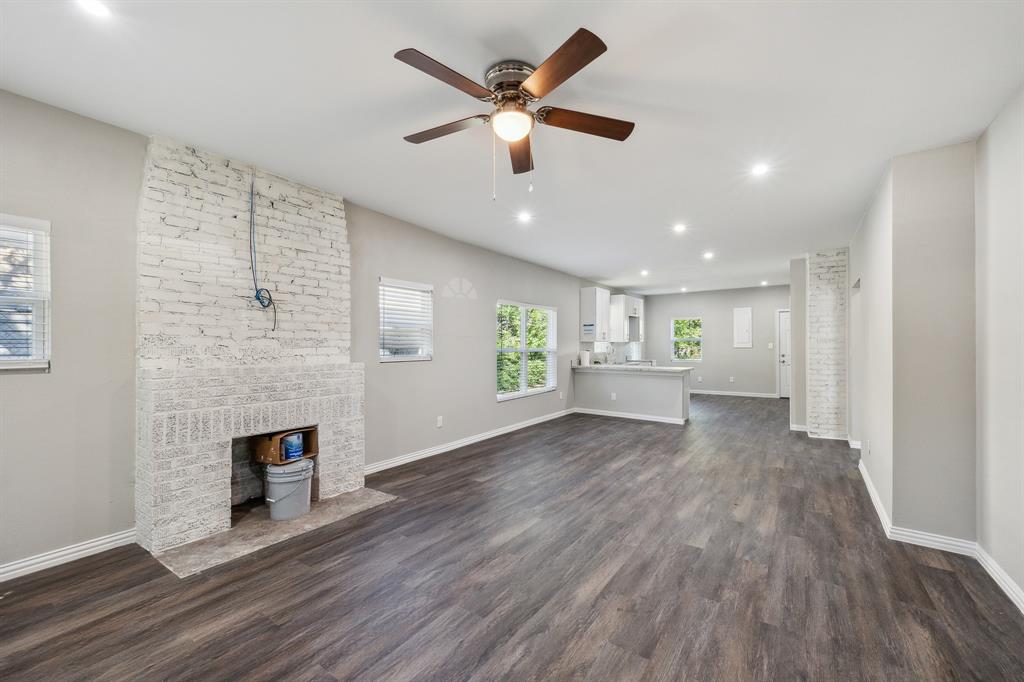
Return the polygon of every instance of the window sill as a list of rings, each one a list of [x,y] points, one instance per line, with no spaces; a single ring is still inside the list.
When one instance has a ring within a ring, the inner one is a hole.
[[[6,361],[0,361],[0,372],[5,371],[35,371],[50,372],[50,362],[47,360],[20,360],[12,361],[8,360]]]
[[[702,362],[702,359],[698,359],[680,360],[674,359],[670,361],[675,364],[698,363]]]
[[[431,361],[433,356],[410,356],[408,357],[383,357],[379,358],[379,363],[413,362],[418,362]]]
[[[530,390],[523,392],[504,394],[497,394],[497,402],[501,402],[538,395],[555,391],[558,387],[556,386]]]

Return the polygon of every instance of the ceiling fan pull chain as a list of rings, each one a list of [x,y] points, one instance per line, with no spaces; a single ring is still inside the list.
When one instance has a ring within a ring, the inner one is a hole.
[[[530,144],[530,180],[529,184],[528,191],[532,193],[534,189],[534,176],[535,170],[533,162],[533,152],[532,129],[529,134]]]
[[[496,201],[496,135],[494,132],[492,126],[492,201]]]

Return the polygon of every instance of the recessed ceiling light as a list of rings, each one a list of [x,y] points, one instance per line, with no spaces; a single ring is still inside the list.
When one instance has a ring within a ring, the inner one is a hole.
[[[765,163],[758,163],[751,167],[751,174],[756,177],[760,177],[766,175],[770,170],[769,166]]]
[[[642,270],[640,274],[645,277],[649,275],[649,271],[647,270]]]
[[[531,221],[532,215],[526,211],[522,211],[518,213],[517,218],[520,223],[527,223]]]
[[[714,253],[711,251],[707,251],[703,253],[703,257],[705,260],[709,260],[714,258]]]
[[[103,3],[98,0],[78,0],[78,4],[82,9],[96,17],[105,18],[109,17],[111,13],[109,9]]]
[[[674,232],[679,233],[683,233],[686,229],[686,225],[682,223],[678,223],[673,226],[673,228]]]
[[[768,282],[766,281],[761,281],[761,286],[767,286],[768,284]]]
[[[686,286],[685,287],[680,288],[681,293],[682,292],[686,292],[687,290]]]

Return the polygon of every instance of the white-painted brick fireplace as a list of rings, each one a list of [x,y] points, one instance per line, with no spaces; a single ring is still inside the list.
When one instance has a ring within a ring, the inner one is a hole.
[[[165,139],[150,141],[138,213],[137,380],[136,523],[139,544],[156,553],[230,528],[232,439],[316,424],[320,430],[316,474],[321,499],[363,486],[363,365],[349,362],[350,332],[349,248],[342,198]],[[254,298],[249,252],[249,185],[255,174],[257,266],[261,285],[271,290],[276,304],[277,328],[273,330],[274,310],[262,308]]]

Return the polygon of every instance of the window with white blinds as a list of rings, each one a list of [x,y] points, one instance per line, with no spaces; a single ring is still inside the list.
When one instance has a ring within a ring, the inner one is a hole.
[[[430,285],[379,277],[379,358],[380,362],[432,360],[433,348],[433,287]]]
[[[0,369],[17,369],[48,368],[50,355],[50,227],[47,221],[4,214],[0,214]]]
[[[557,389],[557,314],[555,308],[498,300],[496,317],[497,357],[496,373],[497,379],[497,397],[499,401]]]

